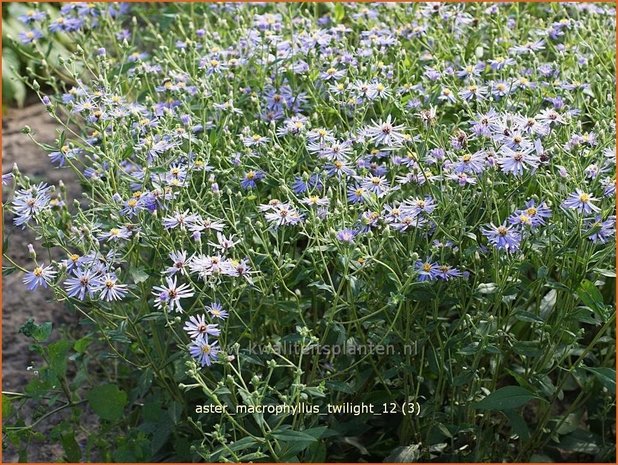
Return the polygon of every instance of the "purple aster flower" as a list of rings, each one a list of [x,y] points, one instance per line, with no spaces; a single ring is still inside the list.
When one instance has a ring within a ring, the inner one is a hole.
[[[172,276],[179,272],[184,273],[186,269],[187,261],[187,251],[174,251],[169,254],[169,258],[173,261],[173,265],[167,268],[164,272],[164,274]]]
[[[217,341],[211,342],[205,337],[200,337],[193,341],[189,346],[189,351],[192,357],[196,359],[198,363],[200,363],[202,367],[210,365],[217,360],[219,351],[220,351]]]
[[[432,260],[428,257],[424,260],[417,260],[415,263],[415,269],[418,273],[418,281],[429,281],[437,279],[437,275],[439,271],[437,263],[430,261]]]
[[[484,151],[479,151],[473,154],[467,153],[460,157],[454,165],[453,170],[456,173],[461,173],[468,172],[477,174],[483,172],[485,168],[486,155]]]
[[[598,214],[594,220],[589,220],[585,225],[591,230],[587,238],[596,244],[606,244],[612,236],[615,235],[616,229],[616,217],[612,215],[608,217],[604,222],[601,216]]]
[[[364,187],[356,185],[358,186],[349,186],[347,190],[347,198],[349,202],[353,204],[362,203],[367,199],[368,195],[367,191]]]
[[[510,173],[516,176],[521,176],[526,168],[534,170],[540,165],[540,159],[534,155],[530,149],[515,151],[505,145],[500,149],[501,157],[497,159],[497,163],[501,166],[502,171],[506,173]]]
[[[349,177],[355,175],[355,171],[347,165],[346,161],[338,160],[334,160],[332,164],[329,164],[325,166],[326,173],[330,176],[336,175],[340,178],[343,176]]]
[[[163,218],[163,226],[167,229],[173,229],[178,227],[181,229],[190,228],[190,229],[194,226],[199,224],[200,220],[199,216],[195,214],[191,214],[189,210],[187,210],[182,213],[178,212],[179,211],[174,212],[172,216]]]
[[[116,242],[122,240],[127,240],[131,238],[132,232],[125,226],[118,228],[112,228],[108,231],[101,234],[98,237],[99,240],[108,242],[111,241]]]
[[[465,173],[458,173],[454,174],[451,174],[447,175],[447,178],[452,180],[457,181],[460,186],[463,187],[467,185],[473,185],[477,183],[476,178],[470,176]]]
[[[101,290],[103,283],[99,272],[88,269],[75,269],[73,272],[73,276],[67,279],[64,283],[68,297],[74,297],[80,300],[84,300],[87,294],[91,299],[97,291]]]
[[[35,29],[27,31],[23,31],[18,34],[18,36],[22,44],[30,44],[43,37],[43,35],[40,30]]]
[[[39,213],[45,210],[49,209],[51,198],[50,193],[51,187],[46,184],[42,183],[36,186],[33,186],[27,189],[21,189],[15,192],[14,199],[12,203],[13,207],[13,213],[15,214],[14,223],[17,226],[23,226]]]
[[[177,279],[174,275],[173,279],[169,277],[165,278],[166,282],[166,286],[153,286],[153,294],[156,296],[155,301],[155,307],[160,309],[166,306],[170,311],[183,312],[184,310],[181,305],[180,299],[193,297],[194,293],[190,285],[185,283],[179,286],[177,284]]]
[[[350,229],[344,229],[338,232],[337,231],[336,238],[341,242],[343,242],[351,244],[354,242],[354,239],[358,232],[354,230]]]
[[[388,115],[385,121],[374,122],[373,126],[369,126],[363,131],[363,135],[371,140],[375,145],[385,145],[389,147],[401,145],[404,140],[404,135],[402,132],[404,125],[394,125],[391,121],[391,115]]]
[[[504,224],[500,226],[496,226],[492,223],[481,229],[483,234],[483,235],[488,238],[489,242],[498,249],[502,249],[510,252],[518,250],[521,240],[521,234],[515,229]]]
[[[323,187],[323,183],[321,182],[319,174],[314,173],[307,179],[303,177],[297,176],[294,181],[291,187],[293,191],[297,196],[313,189],[321,190]]]
[[[528,226],[535,228],[545,224],[545,220],[551,216],[551,211],[545,202],[541,202],[538,206],[534,200],[529,200],[526,204],[526,208],[517,210],[509,217],[509,223],[512,225],[517,225]]]
[[[359,219],[359,232],[364,232],[362,233],[368,232],[374,228],[378,226],[379,220],[381,219],[381,215],[377,212],[367,211],[362,213]]]
[[[44,12],[35,10],[29,10],[23,15],[18,16],[18,19],[25,24],[29,24],[33,22],[36,22],[41,21],[45,19],[47,15]]]
[[[100,299],[108,302],[122,300],[126,295],[128,291],[127,289],[127,285],[118,283],[118,279],[114,273],[107,273],[101,278],[102,288],[100,296]]]
[[[53,269],[51,265],[47,266],[42,264],[35,267],[33,271],[30,271],[26,273],[23,279],[24,284],[26,284],[28,290],[33,290],[40,286],[47,288],[51,280],[56,276],[57,272]]]
[[[462,272],[455,268],[449,265],[443,264],[438,266],[436,274],[435,273],[436,278],[441,279],[447,281],[453,278],[462,276]]]
[[[188,321],[185,324],[183,328],[188,334],[192,339],[197,339],[206,335],[216,336],[220,336],[220,330],[217,324],[206,324],[206,315],[202,314],[197,316],[190,316]]]
[[[265,214],[266,219],[275,229],[281,226],[295,225],[302,222],[302,216],[290,203],[283,203],[272,207],[271,211]]]
[[[222,305],[218,302],[213,302],[210,306],[206,306],[206,309],[213,318],[224,319],[225,319],[230,315],[227,311],[223,309]]]
[[[585,213],[587,214],[600,211],[600,208],[595,205],[591,202],[599,200],[592,196],[592,194],[586,193],[579,189],[576,189],[576,192],[570,194],[568,198],[562,203],[562,206],[567,208],[576,210],[581,213]]]
[[[367,192],[375,194],[379,198],[383,197],[390,192],[390,187],[385,177],[381,176],[368,176],[363,178],[361,182],[361,187]]]
[[[246,190],[253,189],[257,186],[257,182],[262,180],[265,178],[265,174],[261,171],[249,170],[245,174],[241,183],[241,187]]]

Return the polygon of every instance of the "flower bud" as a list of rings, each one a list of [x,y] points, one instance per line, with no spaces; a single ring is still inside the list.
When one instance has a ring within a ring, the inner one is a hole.
[[[29,255],[32,260],[36,261],[36,253],[32,244],[28,244],[28,251]]]

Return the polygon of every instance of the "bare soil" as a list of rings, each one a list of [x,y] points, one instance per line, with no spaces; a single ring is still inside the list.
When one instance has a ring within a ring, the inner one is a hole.
[[[16,272],[2,278],[2,391],[22,392],[27,383],[34,377],[41,360],[29,350],[30,341],[17,331],[31,317],[38,323],[52,321],[55,333],[60,326],[77,327],[77,318],[64,308],[62,304],[53,301],[50,290],[40,289],[28,291],[22,281],[24,273]],[[49,161],[46,153],[35,144],[21,130],[27,125],[31,127],[37,141],[53,144],[57,136],[57,125],[40,103],[21,109],[7,109],[2,119],[2,174],[10,172],[14,164],[18,165],[20,172],[35,181],[56,184],[61,180],[66,184],[69,199],[79,198],[80,186],[69,171],[54,168]],[[5,212],[3,234],[8,240],[8,247],[4,252],[16,263],[26,268],[33,267],[28,252],[28,244],[33,243],[39,257],[47,257],[47,252],[37,247],[34,234],[27,229],[15,228],[11,214]],[[28,448],[28,462],[53,462],[62,460],[63,452],[61,447],[42,442],[33,441]],[[50,417],[36,427],[45,437],[53,427],[61,421],[65,414],[61,413]],[[16,462],[18,458],[16,450],[10,446],[3,451],[3,462]],[[11,187],[3,185],[3,203],[10,199]],[[33,411],[27,402],[20,413],[28,419]]]

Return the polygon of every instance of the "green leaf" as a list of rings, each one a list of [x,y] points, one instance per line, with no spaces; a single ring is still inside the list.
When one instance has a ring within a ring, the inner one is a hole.
[[[514,409],[522,406],[531,400],[538,397],[526,389],[519,386],[507,386],[497,390],[475,404],[475,408],[485,410],[505,410]]]
[[[518,435],[520,439],[525,440],[529,439],[530,433],[528,426],[523,418],[520,413],[514,410],[505,410],[504,413],[508,419],[511,426],[513,432]]]
[[[318,440],[317,438],[303,431],[285,430],[283,431],[277,431],[272,433],[282,447],[282,457],[288,458],[291,457],[307,448]]]
[[[46,322],[37,326],[33,332],[32,336],[36,341],[41,342],[47,341],[52,332],[52,322]]]
[[[92,340],[93,339],[88,336],[86,336],[81,338],[74,343],[74,350],[79,353],[84,353],[92,341]]]
[[[336,3],[334,7],[334,17],[336,21],[337,22],[341,22],[342,20],[345,16],[345,9],[344,5],[340,3]]]
[[[493,294],[497,291],[498,287],[498,285],[494,283],[480,283],[477,289],[477,292],[481,294]]]
[[[139,284],[148,280],[150,276],[146,272],[143,268],[135,268],[130,271],[132,277],[135,284]]]
[[[101,418],[106,420],[113,421],[120,419],[122,417],[124,408],[127,403],[127,394],[119,389],[115,384],[105,384],[94,388],[87,394],[87,399],[94,412]]]
[[[81,451],[79,445],[75,439],[74,432],[72,431],[67,433],[62,434],[61,439],[62,445],[64,449],[65,455],[68,463],[79,463],[81,459]]]
[[[66,374],[67,367],[68,353],[72,346],[70,342],[64,339],[48,345],[48,351],[49,371],[55,376],[60,379]]]
[[[584,304],[592,310],[605,321],[607,320],[607,314],[603,300],[603,296],[597,287],[590,280],[583,280],[576,292],[578,296]]]
[[[11,399],[5,395],[2,395],[2,417],[5,419],[9,418],[12,412],[12,410]]]
[[[603,367],[592,368],[588,367],[583,367],[588,371],[594,374],[601,383],[611,392],[616,393],[616,370],[611,368]]]

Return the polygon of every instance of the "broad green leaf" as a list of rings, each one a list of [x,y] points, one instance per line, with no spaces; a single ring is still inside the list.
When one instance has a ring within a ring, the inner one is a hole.
[[[94,388],[87,394],[87,399],[94,412],[101,418],[106,420],[113,421],[120,419],[123,415],[123,410],[127,403],[127,394],[119,389],[115,384],[105,384]]]
[[[38,324],[36,328],[33,332],[32,336],[36,341],[41,342],[47,341],[51,335],[52,331],[52,322],[46,322],[39,325]]]
[[[139,284],[146,281],[150,276],[146,272],[143,268],[133,268],[135,269],[131,269],[130,273],[133,280],[135,284]]]
[[[341,21],[345,16],[345,9],[344,5],[340,3],[336,3],[334,7],[334,15],[336,22],[341,22]]]
[[[601,383],[611,392],[616,393],[616,370],[611,368],[605,367],[598,367],[594,368],[590,367],[585,367],[586,370],[594,374]]]
[[[583,280],[576,292],[578,296],[584,304],[592,310],[605,321],[607,317],[602,295],[598,288],[590,280]]]
[[[79,463],[81,459],[81,450],[75,438],[74,432],[70,431],[62,434],[61,439],[62,444],[65,454],[66,459],[68,463]]]
[[[519,386],[506,386],[495,391],[480,401],[475,404],[475,408],[485,410],[505,410],[514,409],[522,406],[531,400],[537,398],[533,393]]]
[[[504,413],[508,419],[514,433],[518,435],[521,440],[526,440],[530,437],[530,432],[528,426],[523,418],[520,413],[512,409],[508,410],[505,410]]]

